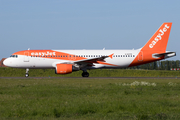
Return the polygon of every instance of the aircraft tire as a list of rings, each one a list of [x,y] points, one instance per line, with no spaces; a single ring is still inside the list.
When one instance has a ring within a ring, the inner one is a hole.
[[[82,75],[82,77],[89,77],[89,73],[87,72],[83,72]]]
[[[26,78],[30,76],[29,75],[27,72],[25,75]]]

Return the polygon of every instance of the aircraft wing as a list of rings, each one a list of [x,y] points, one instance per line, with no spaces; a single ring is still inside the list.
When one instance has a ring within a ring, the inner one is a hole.
[[[58,63],[60,62],[55,62],[51,65],[54,67],[56,67],[56,64],[74,64],[76,67],[76,65],[82,67],[80,68],[88,66],[94,66],[93,63],[97,63],[98,64],[100,62],[105,62],[105,60],[103,59],[110,57],[112,59],[114,53],[108,56],[103,56],[94,58],[81,60],[72,62],[66,62]]]
[[[106,62],[105,61],[104,59],[109,57],[112,58],[113,54],[112,54],[108,56],[103,56],[95,58],[88,59],[80,60],[73,63],[78,64],[86,64],[88,66],[93,66],[93,63],[98,63],[98,61],[102,62]]]

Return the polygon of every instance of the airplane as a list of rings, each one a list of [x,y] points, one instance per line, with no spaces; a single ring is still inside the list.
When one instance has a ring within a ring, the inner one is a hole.
[[[30,50],[30,49],[17,52],[13,54],[3,62],[4,65],[9,67],[20,68],[25,68],[26,72],[25,77],[29,76],[28,71],[29,73],[29,69],[55,69],[55,73],[58,74],[68,74],[73,72],[76,71],[82,70],[82,77],[89,77],[89,73],[86,71],[91,69],[116,68],[125,68],[144,64],[176,56],[176,52],[171,52],[166,50],[167,45],[172,24],[173,23],[163,23],[160,27],[155,33],[143,47],[135,50],[104,50],[106,49],[100,50]]]

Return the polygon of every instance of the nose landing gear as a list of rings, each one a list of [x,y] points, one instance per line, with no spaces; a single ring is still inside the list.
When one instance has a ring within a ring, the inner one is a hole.
[[[25,76],[26,78],[29,77],[29,73],[28,75],[29,69],[27,67]]]

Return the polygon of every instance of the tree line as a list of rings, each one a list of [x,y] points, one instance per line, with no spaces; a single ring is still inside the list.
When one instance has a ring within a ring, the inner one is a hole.
[[[171,61],[167,60],[165,61],[158,61],[150,63],[137,66],[132,67],[129,69],[141,69],[156,70],[170,70],[172,68],[179,68],[180,66],[180,61],[179,60],[173,61],[174,60]]]

